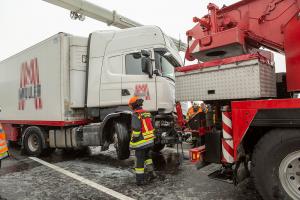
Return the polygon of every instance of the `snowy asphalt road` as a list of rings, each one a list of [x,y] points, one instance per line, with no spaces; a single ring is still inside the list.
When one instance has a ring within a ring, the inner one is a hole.
[[[67,153],[57,149],[51,156],[40,158],[43,160],[93,182],[127,196],[136,199],[172,199],[229,200],[255,200],[260,199],[256,192],[250,179],[248,179],[236,187],[231,184],[208,178],[207,175],[216,170],[219,166],[215,165],[211,165],[204,168],[200,171],[196,170],[194,165],[171,149],[165,149],[162,154],[154,155],[154,163],[159,179],[149,185],[141,187],[136,187],[135,182],[135,176],[132,169],[134,161],[133,156],[124,161],[118,161],[113,150],[101,153],[98,148],[92,148],[92,155],[83,155],[77,152]],[[0,173],[0,199],[15,200],[22,199],[27,200],[41,199],[45,200],[68,199],[72,199],[80,200],[91,199],[95,200],[100,199],[117,199],[109,195],[92,187],[41,164],[25,156],[20,155],[20,151],[16,149],[11,149],[12,158],[3,161]]]

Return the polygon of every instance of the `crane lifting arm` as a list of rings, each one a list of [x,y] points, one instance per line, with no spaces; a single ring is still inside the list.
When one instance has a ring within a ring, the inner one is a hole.
[[[45,1],[63,8],[67,9],[71,11],[71,16],[76,19],[76,18],[83,19],[82,16],[87,16],[94,19],[105,23],[110,26],[114,26],[121,29],[129,28],[134,27],[141,26],[143,25],[139,23],[123,16],[118,14],[116,11],[111,11],[94,4],[84,0],[43,0]],[[178,49],[178,50],[182,51],[186,51],[187,45],[181,41],[170,37],[173,41]]]
[[[193,21],[197,23],[191,30],[187,31],[188,41],[188,48],[186,52],[186,58],[189,60],[197,59],[202,61],[206,61],[225,58],[253,52],[261,47],[265,47],[274,51],[285,54],[286,58],[287,84],[289,92],[300,91],[300,81],[299,81],[300,67],[300,0],[242,0],[232,5],[219,8],[215,5],[211,3],[207,7],[209,11],[208,15],[201,18],[194,17]]]

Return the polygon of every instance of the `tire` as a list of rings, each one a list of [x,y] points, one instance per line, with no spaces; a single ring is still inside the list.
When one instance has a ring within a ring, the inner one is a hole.
[[[129,158],[130,154],[129,145],[130,139],[130,135],[127,128],[126,123],[122,122],[115,122],[113,126],[113,143],[116,150],[118,160],[124,160]]]
[[[256,188],[264,200],[283,200],[300,199],[300,190],[299,186],[300,176],[299,172],[292,174],[288,170],[296,169],[299,169],[300,159],[300,129],[275,129],[263,136],[256,145],[252,157],[251,168],[251,172]],[[286,164],[287,158],[293,158],[293,162]]]
[[[33,126],[29,127],[24,131],[23,145],[25,154],[31,156],[41,156],[43,152],[43,143],[46,142],[42,140],[44,140],[43,134],[44,134],[42,130],[39,127]]]
[[[158,143],[160,144],[154,144],[153,149],[152,147],[152,151],[158,153],[163,149],[164,149],[165,145],[166,144],[162,144]]]

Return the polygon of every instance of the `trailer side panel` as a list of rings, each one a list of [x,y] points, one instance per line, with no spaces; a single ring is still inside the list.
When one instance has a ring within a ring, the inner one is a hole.
[[[2,93],[0,104],[1,109],[0,116],[0,121],[24,121],[25,124],[28,121],[64,121],[64,97],[63,92],[64,84],[66,84],[65,78],[62,73],[62,65],[65,65],[69,63],[68,53],[62,51],[66,51],[69,49],[62,46],[68,44],[64,33],[60,33],[25,50],[5,60],[0,63],[0,90]]]

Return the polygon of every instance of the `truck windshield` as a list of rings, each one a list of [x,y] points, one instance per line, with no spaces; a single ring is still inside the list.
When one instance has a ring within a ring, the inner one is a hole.
[[[176,67],[180,66],[176,59],[172,56],[173,55],[165,50],[158,50],[156,51],[155,52],[155,60],[156,66],[160,71],[163,77],[169,78],[170,79],[174,81],[175,79],[175,67]]]

